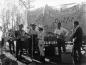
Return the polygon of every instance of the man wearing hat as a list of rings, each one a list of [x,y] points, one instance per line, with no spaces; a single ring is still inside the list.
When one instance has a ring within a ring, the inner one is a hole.
[[[38,40],[37,39],[38,32],[36,30],[36,25],[34,24],[29,25],[31,26],[31,28],[29,32],[29,33],[31,36],[32,42],[30,48],[31,49],[30,53],[32,56],[33,57],[36,49],[37,49]]]
[[[44,60],[44,55],[45,57],[44,50],[44,35],[45,35],[42,27],[39,27],[39,31],[38,38],[39,40],[38,45],[40,53],[41,59],[43,62]]]
[[[16,44],[16,55],[17,59],[21,59],[20,58],[22,54],[22,45],[24,40],[23,37],[25,33],[25,31],[23,29],[23,24],[21,24],[20,26],[19,24],[19,29],[16,34],[16,39],[17,37]],[[20,50],[20,54],[19,56],[19,52]]]
[[[73,25],[74,23],[73,27],[74,25],[74,29],[73,32],[70,38],[73,39],[74,44],[73,47],[73,56],[75,65],[77,65],[81,63],[81,59],[82,55],[81,50],[82,44],[83,32],[82,27],[81,29],[80,25],[78,21],[74,21]],[[78,54],[78,58],[77,56]]]

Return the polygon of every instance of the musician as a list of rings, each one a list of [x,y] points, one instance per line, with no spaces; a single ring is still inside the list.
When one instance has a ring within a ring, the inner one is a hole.
[[[59,54],[61,53],[61,45],[63,48],[63,52],[65,52],[66,51],[65,46],[65,39],[64,41],[65,38],[68,34],[68,30],[62,27],[60,22],[59,21],[58,26],[55,30],[54,33],[57,34],[58,40],[57,39],[58,44]]]
[[[44,52],[44,34],[45,36],[43,29],[44,28],[39,27],[39,31],[38,38],[39,40],[38,45],[40,53],[41,59],[44,59],[44,55],[45,57]]]
[[[30,50],[31,48],[30,53],[33,57],[34,56],[33,53],[34,55],[36,48],[37,50],[37,44],[38,46],[37,42],[38,43],[37,37],[38,33],[36,30],[36,25],[35,24],[31,24],[31,28],[29,32],[29,33],[31,36],[32,43],[31,41],[30,46]]]
[[[23,49],[22,45],[24,41],[23,37],[25,33],[25,31],[23,29],[23,24],[21,24],[20,26],[19,24],[19,29],[16,33],[16,39],[17,37],[16,44],[16,55],[17,59],[20,59],[23,52],[23,50],[21,49]],[[18,55],[19,53],[20,50],[20,55]]]
[[[61,46],[63,48],[63,52],[67,51],[66,50],[65,45],[65,38],[68,34],[68,30],[62,27],[60,22],[59,22],[57,27],[54,32],[57,36],[58,47],[55,48],[59,48],[55,50],[58,51],[59,55],[59,62],[60,64],[62,60],[61,59]]]
[[[79,61],[80,63],[81,56],[81,52],[82,40],[83,33],[82,29],[79,25],[79,23],[80,22],[76,21],[74,23],[74,29],[73,34],[71,38],[72,39],[74,39],[74,45],[73,49],[74,57],[75,64]],[[78,61],[76,56],[76,54],[77,56],[76,51],[78,52],[79,57]]]
[[[14,34],[12,30],[13,29],[9,30],[8,35],[9,40],[8,38],[8,40],[10,52],[11,54],[14,53],[15,53],[14,45],[14,41],[13,37],[14,39]]]
[[[29,25],[31,26],[31,28],[29,32],[29,34],[33,35],[37,35],[38,34],[36,30],[36,25],[34,24]]]

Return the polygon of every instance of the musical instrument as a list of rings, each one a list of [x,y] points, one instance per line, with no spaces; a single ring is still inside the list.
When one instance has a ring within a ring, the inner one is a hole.
[[[57,41],[58,39],[65,40],[65,38],[64,33],[63,33],[59,35],[60,34],[55,34],[51,32],[50,31],[47,35],[47,36],[44,37],[45,45],[46,46],[50,45],[57,46],[58,42]]]
[[[58,42],[57,44],[57,40],[56,36],[45,36],[44,38],[45,44],[44,42],[45,46],[51,46],[49,45],[57,46]]]
[[[44,50],[45,54],[45,57],[50,58],[54,56],[55,54],[55,47],[59,46],[58,45],[57,38],[54,34],[50,34],[44,37],[44,46],[45,52]]]
[[[16,39],[21,39],[19,40],[23,41],[31,37],[29,34],[24,31],[17,31],[17,34]]]
[[[57,38],[62,39],[66,40],[65,39],[65,37],[63,33],[62,34],[58,35],[60,34],[54,34]]]
[[[74,42],[76,39],[77,38],[73,38],[74,33],[75,35],[76,29],[74,29],[70,31],[71,33],[69,36],[69,41],[72,41],[74,44]]]

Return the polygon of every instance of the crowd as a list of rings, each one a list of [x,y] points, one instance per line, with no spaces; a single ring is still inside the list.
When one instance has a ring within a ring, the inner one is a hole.
[[[15,55],[17,59],[17,60],[21,59],[23,53],[23,49],[26,49],[29,53],[29,55],[33,58],[35,55],[36,51],[38,51],[41,58],[44,60],[45,56],[45,49],[44,51],[45,46],[45,42],[44,38],[46,37],[46,33],[45,35],[46,32],[43,27],[38,27],[38,31],[36,31],[36,26],[35,24],[31,24],[28,32],[25,32],[23,29],[23,24],[21,24],[20,26],[19,24],[19,29],[15,31],[14,32],[11,28],[9,31],[8,35],[8,39],[7,41],[9,44],[10,53],[12,54],[16,54]],[[73,57],[75,64],[80,63],[81,55],[82,39],[83,33],[82,29],[79,25],[79,22],[78,21],[74,21],[74,24],[71,37],[70,37],[69,41],[73,41],[73,52],[72,50]],[[54,47],[58,50],[55,51],[58,51],[58,54],[60,58],[59,57],[60,62],[62,61],[61,56],[63,50],[63,52],[64,53],[66,53],[66,46],[65,48],[66,42],[65,44],[66,40],[65,40],[68,35],[68,33],[71,32],[66,29],[67,28],[62,27],[62,26],[61,22],[58,22],[57,26],[53,33],[55,35],[56,39],[55,41],[58,42],[56,46]],[[2,27],[0,27],[0,46],[1,46],[3,38],[3,34]],[[78,52],[78,59],[77,61],[77,56],[76,52]],[[16,46],[15,48],[14,41],[16,41]],[[64,49],[62,50],[61,47],[62,47]],[[16,51],[15,49],[16,47]]]

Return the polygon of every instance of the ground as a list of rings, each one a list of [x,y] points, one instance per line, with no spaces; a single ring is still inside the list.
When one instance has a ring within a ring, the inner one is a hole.
[[[37,60],[33,59],[34,61],[32,62],[31,58],[28,56],[23,55],[23,57],[26,59],[25,61],[20,61],[15,58],[15,55],[10,53],[9,51],[6,51],[6,49],[5,50],[3,50],[3,54],[5,54],[9,58],[16,61],[18,63],[18,65],[57,65],[57,64],[53,63],[53,62],[41,63],[40,61],[37,61]],[[85,50],[84,51],[82,51],[83,56],[82,56],[82,61],[81,62],[83,63],[81,65],[86,65],[86,51]],[[61,64],[60,65],[73,65],[72,63],[68,63],[68,64],[67,63]],[[65,57],[65,60],[70,59]],[[86,49],[86,47],[83,48]],[[70,46],[69,49],[70,49]],[[58,65],[59,65],[59,64]]]

